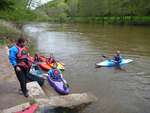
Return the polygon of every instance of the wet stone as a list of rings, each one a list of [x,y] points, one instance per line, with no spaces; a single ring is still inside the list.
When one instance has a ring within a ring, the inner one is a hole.
[[[32,82],[27,83],[27,87],[29,95],[29,96],[33,98],[46,97],[45,93],[44,92],[40,86],[36,81]]]

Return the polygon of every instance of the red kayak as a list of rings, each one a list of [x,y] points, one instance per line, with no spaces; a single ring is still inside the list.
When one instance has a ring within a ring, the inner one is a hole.
[[[53,62],[52,60],[55,60],[52,58],[53,59],[49,58],[44,57],[46,56],[39,56],[39,60],[43,63],[40,63],[39,65],[43,70],[48,71],[53,65],[52,61]],[[61,62],[57,62],[57,68],[61,70],[64,70],[64,64]]]
[[[38,105],[36,104],[32,104],[31,106],[21,111],[15,113],[36,113],[34,112],[38,109]]]
[[[47,70],[51,69],[52,65],[53,67],[53,62],[55,61],[53,57],[48,58],[44,56],[40,55],[35,56],[37,57],[37,61],[41,62],[39,64],[40,68],[46,71],[49,71]],[[64,71],[65,67],[64,68],[64,63],[60,62],[57,62],[57,68],[63,71]],[[35,57],[31,57],[31,58],[34,62],[36,59]]]
[[[44,56],[38,56],[39,63],[40,62],[46,62],[47,60],[45,59],[48,59]],[[35,60],[35,58],[31,56],[30,57],[31,61],[34,62]]]
[[[45,62],[41,63],[39,65],[43,70],[48,71],[50,68],[51,70],[51,68],[53,65],[53,63],[49,64]],[[57,68],[63,71],[64,71],[65,68],[64,67],[63,63],[57,62]]]

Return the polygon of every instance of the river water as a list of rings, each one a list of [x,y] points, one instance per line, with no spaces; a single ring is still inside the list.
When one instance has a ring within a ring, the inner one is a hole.
[[[27,24],[23,27],[24,32],[33,38],[36,50],[45,55],[54,54],[55,58],[65,63],[65,67],[66,69],[64,73],[65,78],[68,82],[71,88],[71,93],[91,92],[98,97],[98,101],[90,105],[84,109],[78,112],[81,113],[150,113],[150,27],[146,26],[113,26],[109,25],[87,24],[59,24],[37,23],[31,23]],[[133,59],[134,62],[124,66],[120,69],[116,68],[106,68],[108,67],[95,68],[95,63],[104,60],[106,60],[100,56],[103,54],[110,57],[114,54],[116,50],[120,50],[123,57]],[[66,113],[72,113],[70,111]]]

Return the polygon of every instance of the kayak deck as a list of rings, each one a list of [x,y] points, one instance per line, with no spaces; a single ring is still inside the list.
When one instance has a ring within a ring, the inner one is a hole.
[[[122,59],[120,63],[118,64],[115,63],[114,60],[108,59],[110,60],[105,60],[99,63],[96,63],[96,66],[109,67],[120,65],[128,64],[129,63],[133,61],[132,59]]]
[[[55,90],[57,92],[62,95],[63,95],[69,94],[70,90],[68,86],[67,88],[66,86],[62,80],[60,81],[53,80],[49,75],[48,77],[48,81],[50,84]],[[65,81],[63,77],[62,79],[67,83],[66,80]]]

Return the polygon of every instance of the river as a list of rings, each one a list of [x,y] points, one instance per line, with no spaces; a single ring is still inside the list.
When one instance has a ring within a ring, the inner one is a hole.
[[[35,50],[47,56],[53,54],[55,58],[65,63],[65,69],[64,75],[69,84],[71,89],[71,93],[91,92],[98,97],[98,101],[90,105],[84,109],[78,112],[81,113],[150,113],[150,27],[146,26],[122,26],[91,24],[60,24],[38,23],[31,23],[23,26],[24,32],[34,39]],[[116,50],[120,50],[123,57],[133,59],[134,62],[124,66],[120,69],[116,68],[106,68],[108,67],[95,68],[95,63],[104,60],[101,56],[103,54],[110,57],[114,54]],[[63,111],[69,113],[71,112]]]

